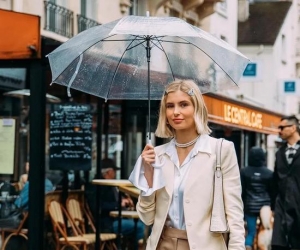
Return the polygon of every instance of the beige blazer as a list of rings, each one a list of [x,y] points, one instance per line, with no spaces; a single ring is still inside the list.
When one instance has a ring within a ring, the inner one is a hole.
[[[191,250],[227,250],[225,242],[221,234],[211,233],[209,229],[213,200],[213,183],[216,160],[215,148],[217,139],[208,136],[208,141],[211,151],[210,153],[199,152],[191,164],[189,173],[184,189],[184,214],[189,244]],[[229,250],[245,250],[245,234],[243,218],[243,205],[241,197],[241,193],[240,174],[235,151],[233,143],[228,141],[224,140],[222,147],[222,152],[221,157],[223,177],[223,185],[225,209],[230,230]],[[165,152],[167,143],[161,146],[155,147],[155,151],[160,160],[164,160],[163,172],[166,184],[166,186],[158,190],[149,196],[140,196],[137,205],[137,210],[141,220],[147,225],[153,225],[151,234],[148,240],[146,250],[155,250],[159,241],[162,230],[166,220],[172,197],[173,192],[174,172],[174,165]]]

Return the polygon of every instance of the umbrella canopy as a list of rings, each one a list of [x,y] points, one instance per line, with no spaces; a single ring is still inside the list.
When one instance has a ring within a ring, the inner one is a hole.
[[[6,92],[5,91],[4,95],[18,98],[23,98],[25,96],[30,96],[30,89],[20,89],[22,90],[18,90]],[[46,94],[46,98],[48,102],[54,103],[58,103],[61,102],[61,99],[52,95],[48,94]]]
[[[52,74],[52,82],[66,86],[70,97],[70,87],[78,90],[107,99],[132,99],[137,100],[148,99],[148,121],[150,129],[150,99],[161,99],[166,84],[176,79],[190,79],[196,82],[203,93],[235,88],[249,61],[245,56],[225,42],[196,27],[189,24],[179,18],[171,17],[155,17],[127,16],[118,20],[99,26],[94,27],[80,33],[60,46],[48,55]],[[149,132],[149,139],[152,139]]]
[[[242,54],[225,42],[196,27],[189,24],[179,18],[171,17],[156,17],[126,16],[121,19],[102,25],[94,27],[80,33],[63,44],[48,55],[52,73],[52,82],[72,88],[107,99],[148,99],[148,59],[150,66],[150,99],[160,99],[166,84],[177,78],[194,80],[199,86],[203,93],[235,88],[249,60]]]

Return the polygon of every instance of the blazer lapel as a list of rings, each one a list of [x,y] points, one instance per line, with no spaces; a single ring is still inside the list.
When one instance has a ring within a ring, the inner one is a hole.
[[[300,156],[300,149],[299,147],[296,153],[293,158],[291,165],[293,164],[296,159]]]

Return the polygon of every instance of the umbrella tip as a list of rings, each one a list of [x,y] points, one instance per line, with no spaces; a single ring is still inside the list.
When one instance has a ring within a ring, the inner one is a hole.
[[[146,11],[146,17],[149,17],[150,16],[150,12],[148,11]]]

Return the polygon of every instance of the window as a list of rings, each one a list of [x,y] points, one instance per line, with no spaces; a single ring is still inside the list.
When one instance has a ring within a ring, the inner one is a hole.
[[[219,8],[223,10],[225,13],[227,10],[227,0],[223,0],[225,1],[219,3]]]
[[[86,16],[86,0],[81,0],[81,15]]]
[[[286,37],[283,33],[281,37],[282,42],[281,55],[281,57],[282,63],[286,64],[286,57],[287,59],[286,54],[287,54],[286,47]]]
[[[227,16],[227,10],[228,6],[227,5],[227,0],[225,0],[222,2],[217,3],[217,12],[222,15]]]
[[[138,15],[138,0],[132,0],[130,1],[131,5],[131,6],[129,10],[129,14],[132,15]]]
[[[226,36],[222,35],[220,36],[221,40],[222,40],[226,42],[227,42],[227,40]]]

